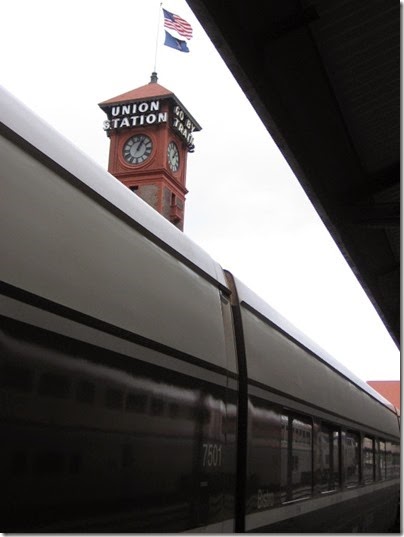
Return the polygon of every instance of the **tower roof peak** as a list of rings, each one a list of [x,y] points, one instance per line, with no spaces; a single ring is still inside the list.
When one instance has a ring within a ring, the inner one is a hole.
[[[102,102],[98,104],[102,108],[114,104],[129,103],[141,99],[148,99],[164,97],[174,97],[173,92],[157,83],[157,73],[153,72],[149,83],[138,88],[134,89]]]

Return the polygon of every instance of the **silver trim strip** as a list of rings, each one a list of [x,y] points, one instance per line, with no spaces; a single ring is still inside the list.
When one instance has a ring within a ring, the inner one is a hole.
[[[395,479],[373,484],[372,486],[360,487],[339,492],[332,495],[324,496],[317,496],[312,499],[285,505],[246,515],[246,530],[250,531],[286,520],[298,516],[305,515],[323,508],[327,508],[339,503],[363,496],[398,485],[399,487],[400,479]]]

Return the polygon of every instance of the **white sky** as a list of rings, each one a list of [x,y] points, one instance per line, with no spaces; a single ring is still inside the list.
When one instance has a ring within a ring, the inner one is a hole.
[[[372,306],[325,229],[286,162],[184,0],[166,0],[164,7],[188,20],[194,28],[194,37],[189,43],[190,53],[186,54],[163,46],[163,29],[161,16],[157,61],[158,83],[173,91],[204,129],[195,136],[196,151],[188,156],[187,187],[189,191],[186,204],[185,233],[289,320],[363,380],[393,380],[401,378],[399,353]],[[102,166],[107,167],[109,141],[102,128],[105,117],[97,103],[148,83],[154,67],[157,26],[160,11],[158,0],[1,0],[0,64],[1,84]]]

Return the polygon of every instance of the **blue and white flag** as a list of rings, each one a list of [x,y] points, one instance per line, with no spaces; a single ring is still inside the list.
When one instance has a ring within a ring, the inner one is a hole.
[[[166,37],[165,38],[164,45],[173,48],[182,52],[187,52],[188,54],[189,50],[186,41],[181,40],[174,37],[168,32],[165,30]]]

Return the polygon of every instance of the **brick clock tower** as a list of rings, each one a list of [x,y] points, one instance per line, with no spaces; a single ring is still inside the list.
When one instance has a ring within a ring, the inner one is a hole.
[[[186,176],[187,154],[194,151],[194,133],[202,129],[173,93],[157,83],[157,73],[152,73],[150,83],[98,104],[108,117],[104,124],[104,129],[110,139],[110,146],[108,171],[177,227],[183,231],[186,188]]]

